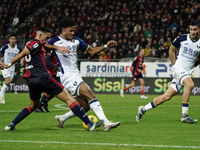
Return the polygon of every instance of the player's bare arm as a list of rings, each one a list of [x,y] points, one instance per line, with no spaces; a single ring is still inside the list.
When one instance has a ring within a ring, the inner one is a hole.
[[[177,51],[177,47],[176,49],[173,45],[171,45],[169,51],[169,57],[172,65],[174,65],[176,57],[175,59],[175,52]]]
[[[10,67],[11,65],[12,67],[12,63],[13,64],[25,56],[29,54],[30,54],[29,50],[25,47],[22,52],[21,52],[14,57],[10,62],[9,64],[4,64],[3,68],[6,69]],[[2,69],[2,64],[1,67]]]
[[[68,53],[69,55],[70,51],[68,47],[64,47],[56,46],[50,44],[46,44],[44,45],[45,49],[52,50],[57,50],[64,54],[67,53]]]
[[[89,47],[88,51],[87,52],[91,54],[95,54],[105,49],[109,49],[110,47],[118,45],[117,44],[117,42],[113,40],[109,41],[108,41],[106,45],[98,47]]]

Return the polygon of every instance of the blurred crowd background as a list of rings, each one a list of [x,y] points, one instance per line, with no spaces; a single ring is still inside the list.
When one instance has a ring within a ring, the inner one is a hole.
[[[0,38],[7,38],[12,33],[16,34],[18,38],[23,38],[26,42],[35,37],[37,28],[41,26],[48,26],[51,30],[52,36],[57,36],[61,33],[58,28],[58,23],[63,17],[67,16],[73,18],[77,23],[75,36],[80,38],[93,47],[96,46],[101,46],[107,43],[108,40],[116,40],[119,45],[99,54],[94,55],[90,55],[79,50],[78,55],[78,59],[86,59],[90,60],[94,59],[111,61],[110,59],[132,58],[138,54],[138,49],[145,48],[145,57],[168,58],[168,53],[169,47],[174,39],[179,35],[189,33],[188,24],[193,20],[200,20],[200,3],[196,0],[114,0],[116,1],[110,0],[4,0],[0,2]]]

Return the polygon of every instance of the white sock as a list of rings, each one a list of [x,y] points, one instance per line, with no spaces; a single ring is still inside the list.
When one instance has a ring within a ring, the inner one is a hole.
[[[72,112],[72,111],[71,109],[70,111],[65,114],[62,116],[65,122],[67,119],[77,116]]]
[[[0,97],[4,97],[8,87],[9,86],[4,83],[1,89],[0,96]]]
[[[188,107],[182,107],[182,115],[187,114],[188,114]]]
[[[150,102],[146,105],[144,107],[144,111],[146,111],[155,107],[155,104],[152,102],[154,101]]]
[[[101,106],[98,100],[96,99],[92,100],[89,102],[91,108],[100,120],[101,120],[105,121],[103,122],[104,126],[108,125],[109,123],[109,121],[105,115]]]

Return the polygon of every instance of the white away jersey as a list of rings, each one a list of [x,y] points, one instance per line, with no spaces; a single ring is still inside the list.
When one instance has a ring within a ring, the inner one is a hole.
[[[195,67],[195,61],[196,63],[198,56],[199,58],[200,48],[200,38],[199,40],[194,42],[190,39],[189,34],[183,34],[185,35],[181,35],[176,38],[175,39],[172,43],[173,46],[178,49],[179,47],[178,55],[175,63],[174,66],[182,67],[183,68],[187,71],[189,72],[190,71]]]
[[[15,47],[13,48],[9,46],[11,45],[7,44],[3,46],[0,50],[1,55],[3,55],[3,60],[2,61],[6,64],[10,63],[10,62],[16,55],[22,51],[21,47],[16,44],[15,43]]]
[[[89,45],[87,44],[81,39],[77,37],[75,37],[71,40],[66,40],[59,36],[53,38],[51,38],[49,42],[46,44],[50,44],[56,46],[64,47],[68,47],[70,51],[70,53],[68,54],[63,54],[61,53],[57,50],[55,53],[55,55],[61,68],[62,75],[63,74],[68,72],[73,73],[79,73],[79,71],[77,65],[77,50],[79,49],[84,52],[85,50],[86,52],[89,48]]]

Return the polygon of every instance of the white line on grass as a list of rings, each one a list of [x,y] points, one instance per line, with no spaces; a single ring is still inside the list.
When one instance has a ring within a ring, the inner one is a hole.
[[[137,144],[123,144],[107,143],[92,143],[76,142],[64,142],[48,141],[29,141],[13,140],[0,140],[0,142],[5,143],[35,143],[50,144],[60,144],[73,145],[77,144],[75,145],[94,145],[109,146],[119,146],[134,147],[161,147],[176,148],[186,148],[191,149],[191,148],[195,149],[199,149],[200,147],[196,146],[179,146],[173,145],[175,146],[169,145],[153,145]]]

